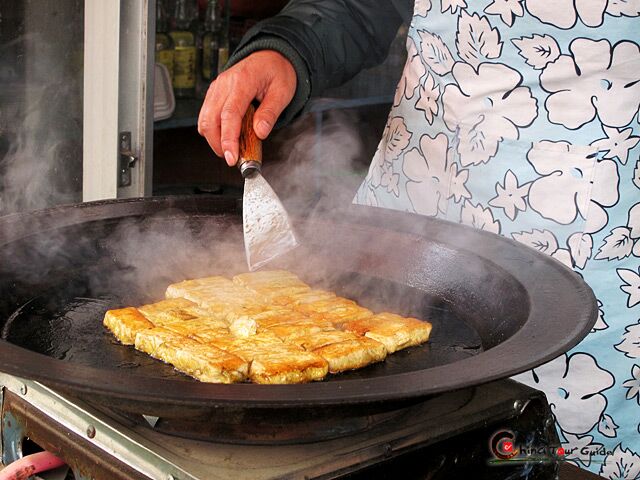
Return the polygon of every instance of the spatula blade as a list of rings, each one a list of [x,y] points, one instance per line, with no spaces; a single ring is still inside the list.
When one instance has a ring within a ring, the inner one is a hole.
[[[268,183],[259,172],[255,173],[245,179],[243,199],[243,226],[246,257],[248,266],[251,271],[255,270],[272,260],[298,246],[298,242],[293,231],[288,215],[278,197]]]

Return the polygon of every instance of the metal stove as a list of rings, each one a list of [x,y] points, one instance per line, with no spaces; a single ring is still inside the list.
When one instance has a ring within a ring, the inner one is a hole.
[[[515,432],[517,443],[551,450],[559,444],[549,407],[543,394],[511,380],[505,380],[426,399],[404,408],[386,421],[378,422],[360,432],[330,440],[284,445],[247,445],[196,440],[160,432],[155,428],[162,420],[146,416],[143,424],[116,412],[98,408],[55,391],[39,383],[0,373],[0,404],[2,415],[0,430],[2,463],[6,465],[22,457],[26,440],[63,458],[73,472],[67,478],[84,479],[107,479],[212,480],[232,478],[236,480],[361,478],[482,479],[557,479],[558,460],[546,461],[531,457],[531,461],[501,462],[491,453],[490,440],[499,431]]]

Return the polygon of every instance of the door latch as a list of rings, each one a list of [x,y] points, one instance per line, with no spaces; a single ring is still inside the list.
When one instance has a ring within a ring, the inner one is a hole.
[[[119,164],[118,187],[126,187],[132,185],[132,168],[134,168],[139,158],[138,155],[133,152],[131,146],[131,132],[121,132],[119,135],[119,153],[120,157]]]

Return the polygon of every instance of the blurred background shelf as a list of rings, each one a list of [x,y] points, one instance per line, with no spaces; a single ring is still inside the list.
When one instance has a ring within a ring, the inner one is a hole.
[[[187,99],[176,99],[176,105],[175,110],[172,116],[165,120],[158,121],[154,123],[154,130],[164,130],[168,129],[189,127],[196,126],[199,112],[203,100],[195,98],[189,98]]]

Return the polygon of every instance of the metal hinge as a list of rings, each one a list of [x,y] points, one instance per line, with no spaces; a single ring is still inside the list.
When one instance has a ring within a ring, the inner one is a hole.
[[[119,155],[120,153],[118,184],[119,187],[126,187],[132,185],[132,169],[136,164],[139,158],[137,154],[132,151],[131,142],[131,132],[120,132],[119,137]]]

